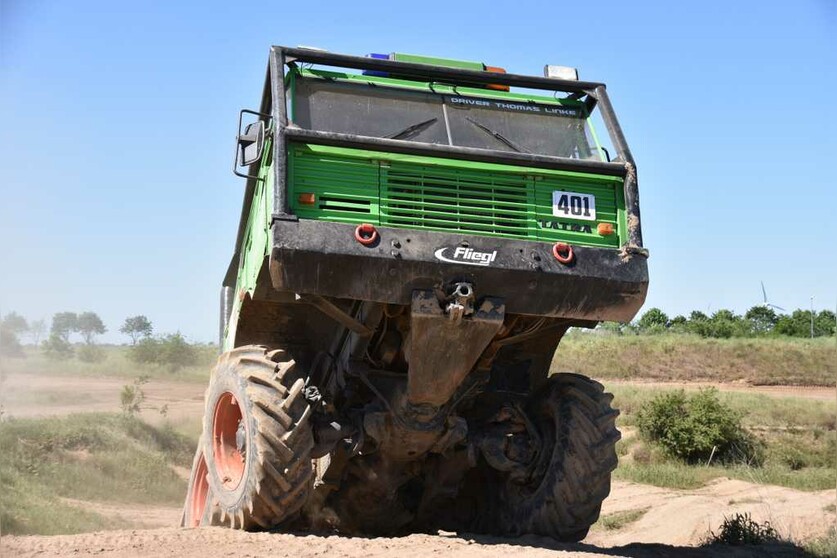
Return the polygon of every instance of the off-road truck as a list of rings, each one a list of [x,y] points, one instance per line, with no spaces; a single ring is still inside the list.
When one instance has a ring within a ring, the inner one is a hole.
[[[549,372],[558,343],[570,327],[591,328],[601,321],[629,321],[643,304],[647,289],[647,253],[642,243],[635,165],[603,84],[579,80],[571,68],[547,66],[543,77],[517,75],[479,63],[399,54],[348,56],[307,48],[272,47],[260,109],[240,112],[234,172],[247,180],[234,254],[223,282],[221,302],[221,351],[206,394],[206,412],[184,511],[184,526],[223,525],[246,529],[300,528],[333,529],[349,533],[385,534],[440,528],[512,535],[530,533],[571,541],[582,539],[598,517],[617,463],[613,400],[598,382],[577,374]],[[601,144],[591,124],[597,110],[610,139]]]

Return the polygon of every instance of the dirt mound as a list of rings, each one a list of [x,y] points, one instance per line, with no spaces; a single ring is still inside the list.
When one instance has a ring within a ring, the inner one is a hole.
[[[738,513],[750,513],[754,520],[760,522],[768,521],[783,537],[796,541],[804,541],[824,535],[829,527],[837,520],[833,507],[837,494],[835,490],[804,492],[783,487],[755,484],[722,477],[697,490],[674,490],[632,483],[616,482],[611,495],[604,503],[602,515],[634,510],[647,510],[641,518],[619,530],[609,531],[594,530],[585,542],[610,546],[634,543],[659,543],[679,545],[699,545],[710,531],[717,531],[724,519]]]

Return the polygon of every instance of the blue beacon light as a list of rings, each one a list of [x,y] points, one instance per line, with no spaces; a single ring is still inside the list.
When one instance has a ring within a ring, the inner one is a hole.
[[[362,75],[381,77],[388,77],[390,73],[381,71],[373,70],[363,70]],[[389,54],[374,53],[370,53],[366,55],[369,58],[384,60],[389,60],[393,57]]]

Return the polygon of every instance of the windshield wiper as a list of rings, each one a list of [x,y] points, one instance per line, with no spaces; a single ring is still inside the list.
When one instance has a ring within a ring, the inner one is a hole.
[[[470,122],[483,131],[489,134],[498,140],[506,145],[513,150],[517,152],[530,153],[530,152],[517,146],[510,140],[501,134],[476,121],[471,118],[466,116],[466,120]]]
[[[435,123],[438,119],[434,117],[434,118],[412,125],[396,133],[384,137],[388,139],[401,139],[408,136],[423,130],[430,126],[431,124]]]

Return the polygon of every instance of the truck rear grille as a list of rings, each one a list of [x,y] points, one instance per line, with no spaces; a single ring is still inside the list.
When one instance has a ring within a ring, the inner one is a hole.
[[[546,241],[564,241],[581,245],[617,247],[621,245],[624,228],[624,203],[620,179],[616,178],[441,159],[434,159],[303,144],[293,144],[289,147],[288,190],[291,211],[301,218],[350,223],[368,223],[399,228],[431,230]],[[596,222],[559,219],[552,216],[552,194],[554,190],[589,193],[595,196],[597,217]],[[597,223],[610,223],[616,232],[612,236],[600,236],[596,230]],[[300,203],[299,195],[314,194],[316,202],[312,205]]]

